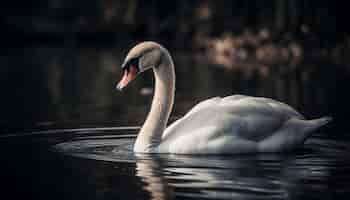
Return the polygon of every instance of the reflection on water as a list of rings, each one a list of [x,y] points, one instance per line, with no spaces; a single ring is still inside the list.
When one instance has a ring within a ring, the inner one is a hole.
[[[161,164],[161,160],[159,158],[155,157],[150,157],[150,158],[137,161],[136,165],[136,169],[137,171],[136,176],[140,177],[143,183],[145,184],[144,189],[148,191],[151,195],[151,199],[170,199],[175,197],[175,193],[173,188],[171,188],[167,182],[166,178],[163,174],[164,172]]]
[[[226,199],[294,199],[308,198],[315,199],[329,199],[337,196],[348,195],[347,184],[350,180],[348,175],[350,163],[349,156],[350,149],[347,143],[328,139],[323,136],[313,137],[305,144],[305,148],[290,154],[276,154],[209,156],[203,156],[156,154],[152,155],[142,154],[133,155],[132,148],[136,135],[112,135],[108,137],[80,137],[55,145],[55,149],[67,155],[116,163],[130,163],[130,167],[135,167],[136,175],[142,182],[141,187],[149,193],[151,199],[181,199],[185,198]]]

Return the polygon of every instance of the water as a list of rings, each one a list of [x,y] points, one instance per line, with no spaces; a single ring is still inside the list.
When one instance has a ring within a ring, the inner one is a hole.
[[[0,176],[3,184],[1,197],[35,199],[305,199],[333,199],[349,197],[350,169],[350,145],[349,130],[346,125],[349,109],[346,105],[349,99],[345,81],[350,77],[345,67],[326,62],[305,63],[292,70],[286,66],[270,69],[263,73],[249,69],[237,71],[232,71],[207,64],[202,57],[180,52],[174,55],[177,77],[177,90],[174,110],[172,114],[171,122],[180,117],[196,103],[211,96],[223,96],[235,93],[271,97],[288,103],[294,106],[309,118],[324,115],[332,115],[335,120],[332,124],[316,132],[300,150],[286,154],[235,155],[215,156],[147,155],[132,153],[132,146],[140,126],[145,118],[150,105],[151,98],[149,92],[152,87],[152,74],[148,72],[136,80],[122,94],[113,90],[115,84],[121,76],[119,65],[126,50],[112,49],[33,46],[22,49],[9,49],[6,55],[0,57],[3,72],[1,87],[4,95],[1,100],[2,110],[0,124],[1,132],[0,139],[1,161]]]
[[[132,147],[138,129],[134,127],[112,127],[102,129],[75,129],[50,132],[34,132],[21,136],[8,136],[1,139],[1,149],[8,152],[1,157],[7,161],[5,168],[1,170],[3,179],[7,184],[4,191],[10,193],[13,197],[25,197],[29,195],[34,198],[69,199],[179,199],[316,199],[332,199],[349,196],[348,184],[350,180],[349,137],[342,140],[329,138],[326,133],[318,133],[306,142],[304,147],[295,152],[284,154],[234,155],[219,156],[157,155],[133,154]],[[11,189],[18,191],[11,194]]]

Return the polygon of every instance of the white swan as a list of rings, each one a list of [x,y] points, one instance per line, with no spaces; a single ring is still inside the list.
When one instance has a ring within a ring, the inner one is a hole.
[[[329,122],[332,118],[328,117],[311,120],[307,120],[290,106],[272,99],[239,95],[228,96],[223,98],[217,97],[206,100],[198,104],[182,118],[176,121],[166,129],[166,125],[173,105],[175,89],[175,76],[174,65],[171,56],[165,48],[154,42],[142,42],[130,50],[122,66],[124,73],[122,80],[117,84],[117,89],[121,90],[140,73],[148,69],[153,69],[155,78],[155,92],[150,112],[139,133],[134,146],[134,152],[143,153],[164,153],[187,154],[228,154],[243,153],[276,152],[291,150],[301,145],[310,133]]]

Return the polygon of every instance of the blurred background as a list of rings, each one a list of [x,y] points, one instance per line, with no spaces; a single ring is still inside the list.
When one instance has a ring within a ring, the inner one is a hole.
[[[152,72],[147,72],[136,80],[122,93],[114,90],[115,84],[121,77],[120,65],[129,49],[140,41],[151,40],[161,43],[172,53],[176,65],[177,81],[177,89],[175,105],[171,120],[177,119],[197,103],[209,97],[242,94],[274,98],[292,105],[308,118],[319,117],[325,115],[333,116],[335,120],[331,127],[334,134],[346,132],[349,110],[349,97],[348,87],[350,75],[350,29],[348,25],[349,14],[346,4],[333,1],[274,0],[268,1],[249,0],[188,1],[136,0],[30,0],[2,1],[0,9],[1,44],[0,65],[0,87],[1,91],[0,106],[0,133],[6,134],[45,129],[114,126],[138,126],[142,124],[149,109],[153,90]]]

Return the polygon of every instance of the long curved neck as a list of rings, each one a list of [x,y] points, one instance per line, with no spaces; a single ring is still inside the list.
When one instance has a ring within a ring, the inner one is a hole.
[[[172,109],[173,105],[175,90],[175,76],[174,65],[171,57],[167,50],[162,48],[161,51],[163,51],[161,62],[156,68],[153,68],[155,80],[155,92],[152,103],[150,111],[140,131],[135,143],[134,150],[136,152],[152,152],[154,148],[158,146],[161,140],[162,135],[166,127],[167,122]]]

